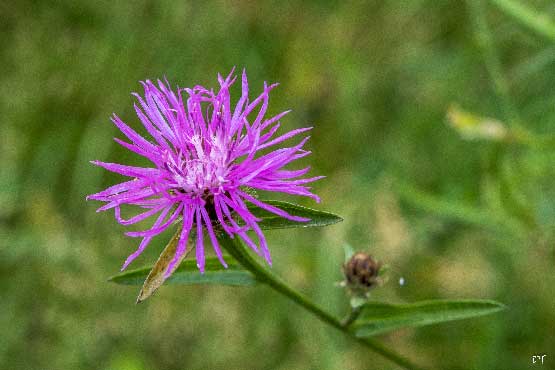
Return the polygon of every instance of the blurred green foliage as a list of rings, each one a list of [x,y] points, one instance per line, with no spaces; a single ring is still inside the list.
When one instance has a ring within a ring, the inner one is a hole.
[[[375,292],[376,299],[400,303],[432,298],[492,298],[507,304],[510,309],[494,316],[389,334],[382,339],[417,362],[444,369],[527,369],[534,354],[548,354],[542,369],[555,369],[555,299],[554,288],[555,151],[552,146],[463,140],[445,121],[450,104],[538,135],[555,135],[555,43],[493,4],[481,4],[481,15],[490,29],[492,45],[484,45],[480,28],[464,2],[440,0],[336,1],[133,1],[6,1],[0,3],[0,109],[2,116],[0,127],[0,276],[2,283],[0,362],[1,369],[121,369],[394,369],[393,365],[323,327],[320,322],[268,289],[164,286],[147,302],[135,306],[136,289],[106,282],[136,246],[136,240],[127,238],[109,213],[95,214],[96,204],[84,202],[85,196],[119,180],[87,162],[94,159],[140,164],[142,160],[120,149],[111,139],[118,134],[108,118],[113,111],[136,126],[130,91],[140,91],[139,79],[166,77],[174,84],[216,86],[216,73],[227,73],[233,66],[248,68],[252,92],[259,91],[264,80],[281,82],[272,99],[271,112],[294,109],[282,123],[286,129],[315,125],[309,146],[315,153],[302,161],[328,177],[314,185],[323,200],[319,207],[345,216],[345,222],[322,230],[268,231],[276,272],[339,315],[348,307],[343,292],[334,284],[341,279],[342,247],[345,242],[369,252],[393,267],[391,282]],[[507,117],[499,87],[493,83],[484,58],[493,44],[518,123]],[[170,235],[158,237],[134,267],[153,263]],[[520,0],[549,17],[555,15],[555,4],[547,0]],[[402,276],[407,284],[398,287],[395,280]]]

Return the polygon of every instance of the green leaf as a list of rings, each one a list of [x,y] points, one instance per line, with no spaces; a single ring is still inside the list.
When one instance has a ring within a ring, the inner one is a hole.
[[[206,258],[205,269],[204,275],[200,273],[195,260],[187,260],[182,263],[166,281],[167,284],[183,284],[187,285],[194,284],[216,284],[238,286],[252,285],[256,283],[254,276],[249,272],[241,267],[238,262],[229,256],[223,256],[228,265],[227,269],[222,266],[216,257],[212,257]],[[133,270],[119,274],[110,278],[110,281],[120,284],[129,285],[141,285],[151,270],[151,267],[144,268]]]
[[[289,220],[251,204],[248,207],[253,214],[262,220],[258,224],[262,230],[307,227],[321,227],[331,225],[339,222],[343,220],[341,217],[332,213],[316,210],[287,202],[270,200],[264,200],[263,202],[278,208],[292,215],[311,219],[307,222],[300,222]]]
[[[251,285],[255,283],[255,279],[251,273],[241,268],[237,261],[228,262],[228,269],[223,268],[217,259],[206,259],[205,274],[200,274],[195,261],[185,261],[179,266],[167,280],[168,283],[189,284]],[[292,215],[311,219],[307,222],[297,222],[286,219],[253,205],[249,206],[250,211],[262,221],[258,223],[261,229],[277,229],[284,228],[325,226],[342,221],[341,217],[328,212],[319,211],[286,202],[276,201],[266,201],[264,202],[278,208]],[[138,285],[144,283],[137,299],[138,303],[148,298],[166,281],[165,272],[175,253],[180,234],[181,226],[163,251],[155,264],[152,268],[144,268],[127,272],[114,276],[110,280],[119,284]],[[194,246],[190,243],[194,233],[192,232],[189,239],[188,251],[192,250]],[[175,224],[180,224],[183,220],[178,220]],[[238,223],[242,222],[238,217]],[[181,260],[185,258],[185,254]]]
[[[490,314],[502,310],[505,306],[497,302],[488,300],[434,300],[418,302],[413,304],[403,304],[369,303],[364,306],[362,313],[358,320],[353,325],[352,329],[358,337],[366,337],[391,331],[402,328],[413,327],[417,327],[451,321],[470,318]]]

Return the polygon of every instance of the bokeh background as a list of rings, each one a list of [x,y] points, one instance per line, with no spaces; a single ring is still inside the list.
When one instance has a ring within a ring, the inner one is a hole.
[[[555,369],[555,249],[555,150],[550,139],[555,132],[555,43],[486,2],[472,0],[475,9],[460,1],[414,0],[368,1],[21,1],[0,1],[0,248],[0,369],[100,369],[129,370],[170,369],[396,369],[394,365],[324,327],[322,323],[267,288],[230,288],[211,286],[165,286],[144,304],[134,305],[138,287],[117,286],[106,281],[136,247],[136,240],[125,237],[110,213],[95,214],[98,204],[85,201],[85,196],[120,180],[88,162],[95,159],[143,164],[142,159],[121,150],[111,138],[120,135],[108,119],[114,111],[132,125],[140,124],[133,113],[131,91],[140,91],[139,80],[166,76],[174,84],[216,86],[216,75],[228,73],[233,66],[247,69],[253,93],[260,92],[264,80],[282,83],[272,96],[270,111],[294,110],[281,122],[285,129],[314,125],[309,148],[315,153],[302,161],[327,178],[313,185],[323,203],[299,200],[302,204],[342,214],[345,222],[325,229],[268,232],[276,272],[339,316],[346,311],[346,298],[339,286],[344,243],[369,252],[391,266],[390,281],[375,291],[375,299],[398,303],[437,298],[491,298],[505,303],[509,309],[496,315],[388,334],[380,338],[418,363],[440,369],[530,369],[533,354],[548,354],[542,369]],[[493,140],[467,140],[447,124],[446,113],[453,103],[477,116],[496,118],[506,127],[517,127],[548,139],[506,143]],[[158,237],[133,267],[152,264],[170,236]],[[520,0],[555,20],[555,4],[548,0]],[[400,276],[406,280],[404,287],[396,283]]]

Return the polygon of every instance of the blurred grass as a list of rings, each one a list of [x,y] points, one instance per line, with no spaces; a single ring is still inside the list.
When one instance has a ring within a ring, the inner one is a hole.
[[[328,177],[314,185],[324,202],[318,207],[342,214],[346,221],[327,230],[269,231],[275,271],[339,315],[346,308],[341,291],[333,284],[340,280],[343,242],[365,249],[392,266],[408,283],[399,288],[394,281],[377,291],[376,298],[397,302],[434,298],[492,298],[508,304],[509,310],[493,317],[391,334],[384,339],[418,362],[442,369],[526,369],[533,354],[548,353],[545,368],[555,369],[551,351],[555,347],[554,278],[555,152],[517,146],[499,147],[493,143],[464,141],[444,123],[451,102],[485,117],[505,118],[484,64],[483,50],[475,41],[473,24],[462,1],[383,1],[192,2],[26,1],[0,3],[0,108],[3,114],[0,126],[0,276],[3,285],[1,317],[0,368],[13,369],[324,369],[394,369],[392,365],[326,330],[319,322],[267,289],[211,287],[164,287],[147,303],[135,306],[136,289],[107,283],[136,244],[108,214],[95,214],[96,204],[84,203],[84,196],[118,180],[88,163],[92,159],[140,163],[140,159],[115,146],[111,138],[118,134],[108,120],[113,111],[136,125],[130,92],[140,90],[139,80],[166,76],[175,85],[203,84],[215,87],[217,73],[246,66],[254,93],[265,80],[282,83],[272,96],[271,111],[294,110],[283,122],[284,129],[315,125],[309,146],[315,154],[302,161]],[[507,86],[524,127],[539,134],[553,134],[555,116],[555,53],[551,42],[490,4],[483,6]],[[526,224],[507,204],[506,188],[534,217],[534,225]],[[136,266],[152,263],[170,235],[158,237]],[[550,1],[520,1],[554,20],[555,7]]]

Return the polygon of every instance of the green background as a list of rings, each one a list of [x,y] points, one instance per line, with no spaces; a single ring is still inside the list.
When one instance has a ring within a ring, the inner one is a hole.
[[[313,174],[328,176],[313,185],[323,202],[280,197],[343,215],[345,222],[324,229],[267,231],[276,272],[338,316],[346,311],[345,293],[339,288],[344,243],[369,252],[391,267],[389,282],[375,291],[375,299],[401,303],[434,298],[489,298],[505,303],[509,309],[492,316],[393,333],[382,337],[387,344],[421,364],[440,369],[555,369],[555,277],[554,273],[555,153],[552,146],[510,145],[485,141],[466,141],[446,123],[446,111],[453,102],[474,113],[507,122],[501,99],[488,73],[484,57],[488,51],[464,1],[410,0],[372,1],[178,1],[9,1],[0,3],[0,168],[0,329],[0,369],[320,369],[396,369],[394,365],[327,328],[322,323],[267,288],[232,288],[209,286],[166,286],[145,303],[134,305],[138,287],[120,286],[106,282],[138,244],[136,239],[126,238],[110,212],[95,214],[98,205],[84,197],[121,179],[89,164],[94,159],[140,165],[147,162],[119,148],[111,137],[123,137],[108,120],[113,111],[137,128],[130,92],[141,90],[138,81],[166,76],[175,85],[217,87],[216,73],[227,74],[233,66],[247,69],[253,94],[261,92],[263,80],[282,84],[272,94],[270,112],[293,109],[282,121],[283,130],[314,125],[308,147],[314,153],[296,166],[311,164]],[[490,4],[483,4],[506,83],[523,127],[538,134],[553,135],[555,115],[555,43],[525,27]],[[171,234],[157,237],[133,267],[152,264]],[[553,1],[525,2],[548,15],[555,15]],[[548,354],[543,367],[530,363],[534,354]],[[396,283],[401,276],[407,281],[403,287]]]

